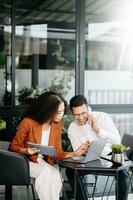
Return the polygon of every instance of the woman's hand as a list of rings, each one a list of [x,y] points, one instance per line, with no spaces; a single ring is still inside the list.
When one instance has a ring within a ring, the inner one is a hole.
[[[87,142],[83,144],[76,150],[72,152],[70,152],[67,154],[66,154],[65,158],[71,158],[69,157],[79,156],[84,154],[88,151],[89,145],[90,144],[88,140]]]
[[[27,153],[28,155],[32,155],[40,152],[40,150],[36,148],[27,148]]]

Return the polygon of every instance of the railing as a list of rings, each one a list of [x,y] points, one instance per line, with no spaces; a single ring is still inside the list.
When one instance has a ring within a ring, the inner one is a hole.
[[[124,133],[129,133],[129,134],[133,133],[133,107],[130,106],[132,105],[111,105],[99,104],[97,105],[91,105],[92,109],[92,110],[101,111],[109,113],[111,117],[116,125],[122,137]],[[0,129],[0,140],[11,141],[14,136],[17,129],[18,124],[23,115],[24,111],[26,110],[27,106],[17,106],[13,107],[9,106],[3,106],[5,107],[0,107],[0,119],[2,119],[6,122],[6,126],[4,129]],[[63,146],[65,147],[65,151],[67,149],[66,145],[70,144],[67,138],[67,129],[65,126],[63,129]],[[70,118],[72,117],[69,115],[67,115],[68,120]]]
[[[126,90],[128,89],[124,90],[120,89],[120,90],[113,90],[107,89],[109,90],[89,90],[88,93],[88,99],[87,97],[88,102],[91,106],[93,110],[100,111],[102,111],[110,114],[120,133],[122,138],[124,133],[133,133],[133,105],[132,107],[133,101],[133,91],[132,89]]]
[[[99,90],[88,90],[88,99],[87,99],[89,104],[133,104],[133,91],[132,89],[126,90],[128,89],[124,90],[121,89],[117,90],[110,89],[106,90],[101,90],[97,89]]]

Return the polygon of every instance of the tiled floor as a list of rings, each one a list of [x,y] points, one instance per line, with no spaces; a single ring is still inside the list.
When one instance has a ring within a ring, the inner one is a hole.
[[[26,192],[26,188],[22,186],[17,186],[19,187],[14,187],[13,190],[13,200],[25,200],[27,199]],[[4,200],[4,187],[2,186],[0,186],[0,200]],[[128,199],[129,200],[133,200],[133,194],[129,194]],[[108,200],[115,200],[115,196],[110,196]],[[95,197],[95,200],[101,200],[101,199],[101,197]],[[108,197],[104,197],[102,200],[106,200],[107,198]],[[32,194],[30,193],[31,198],[30,199],[32,200]]]
[[[129,194],[128,196],[128,200],[133,200],[133,194]],[[107,199],[110,200],[115,200],[115,196],[111,196]],[[102,200],[100,199],[102,198],[99,197],[95,198],[95,200]],[[103,200],[106,200],[107,198],[108,197],[104,197]]]
[[[14,185],[13,190],[13,200],[27,200],[27,191],[25,186],[19,186],[15,187]],[[4,187],[2,186],[0,186],[0,200],[4,200]],[[32,200],[33,198],[32,199],[32,194],[31,190],[29,191],[30,199]]]

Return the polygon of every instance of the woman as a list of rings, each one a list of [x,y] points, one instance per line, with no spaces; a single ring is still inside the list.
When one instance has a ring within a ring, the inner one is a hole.
[[[65,100],[61,96],[54,92],[45,92],[36,99],[33,103],[27,110],[20,124],[17,132],[11,144],[10,149],[12,151],[18,152],[26,155],[29,159],[30,172],[30,176],[35,178],[35,187],[38,194],[40,200],[59,200],[59,195],[62,187],[61,178],[57,164],[54,164],[56,160],[60,160],[65,158],[82,155],[86,150],[86,146],[79,148],[73,152],[63,152],[61,148],[61,139],[62,125],[61,121],[63,116],[66,111],[67,106]],[[54,157],[46,156],[39,154],[39,150],[35,148],[28,148],[28,142],[36,143],[44,145],[54,146],[58,156]]]

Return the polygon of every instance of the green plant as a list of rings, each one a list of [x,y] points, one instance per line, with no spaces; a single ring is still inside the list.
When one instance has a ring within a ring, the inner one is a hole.
[[[6,122],[2,119],[0,119],[0,130],[5,129],[6,129]]]
[[[6,57],[5,52],[3,49],[1,52],[0,50],[0,69],[4,69],[5,65],[6,61],[5,63],[6,59],[5,61]]]
[[[11,105],[11,92],[7,91],[5,91],[5,92],[0,103],[2,106],[5,105]]]
[[[57,77],[56,75],[52,81],[51,80],[51,85],[46,89],[43,90],[46,91],[52,91],[56,92],[60,94],[65,98],[71,88],[71,86],[69,84],[72,78],[73,74],[66,75],[65,73],[60,73],[60,75],[59,73]]]
[[[73,75],[73,73],[69,73],[67,76],[65,73],[62,73],[58,74],[58,76],[55,76],[53,80],[51,82],[50,86],[48,88],[42,89],[37,86],[35,87],[30,87],[32,88],[25,87],[20,90],[19,91],[17,96],[16,97],[18,101],[17,105],[18,104],[21,105],[28,104],[32,103],[33,99],[34,99],[44,92],[48,91],[52,91],[56,92],[60,94],[65,98],[71,88],[71,86],[69,84]]]
[[[20,104],[30,104],[33,100],[34,99],[40,95],[42,91],[36,86],[37,87],[30,87],[32,88],[25,87],[21,89],[18,93],[17,97],[18,103],[18,104],[22,105]]]
[[[128,149],[129,151],[129,147],[127,147],[122,144],[112,144],[111,148],[113,153],[119,154],[127,151]]]

